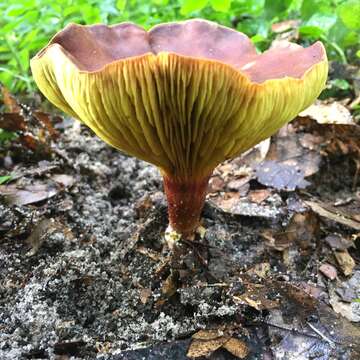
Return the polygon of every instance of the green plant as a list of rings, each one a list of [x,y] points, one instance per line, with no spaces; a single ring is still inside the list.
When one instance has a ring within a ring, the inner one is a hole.
[[[8,182],[12,179],[12,176],[10,175],[6,175],[4,176],[0,176],[0,185],[4,184]]]

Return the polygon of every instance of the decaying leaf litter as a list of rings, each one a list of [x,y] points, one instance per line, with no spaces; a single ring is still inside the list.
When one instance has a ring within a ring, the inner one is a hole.
[[[215,359],[358,359],[360,355],[360,261],[359,129],[350,112],[353,99],[322,101],[306,111],[269,141],[265,141],[242,157],[220,165],[212,177],[202,223],[206,229],[206,246],[190,247],[175,263],[164,247],[162,236],[166,226],[166,202],[162,193],[160,176],[152,166],[120,154],[97,139],[86,128],[58,116],[54,110],[30,101],[25,106],[3,90],[4,104],[0,118],[1,127],[16,134],[1,144],[2,174],[0,214],[1,245],[0,250],[0,353],[2,358],[69,358],[162,359],[210,358]]]

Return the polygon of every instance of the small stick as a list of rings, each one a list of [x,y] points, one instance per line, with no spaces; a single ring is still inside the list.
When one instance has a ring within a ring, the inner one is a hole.
[[[336,345],[335,342],[330,339],[326,336],[318,329],[310,323],[308,322],[307,321],[307,325],[316,333],[324,340],[329,344],[331,348],[335,348]]]

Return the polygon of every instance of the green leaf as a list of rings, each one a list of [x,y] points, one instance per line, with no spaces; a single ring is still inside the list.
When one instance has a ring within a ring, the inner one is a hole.
[[[360,44],[360,36],[359,32],[351,31],[346,34],[342,40],[342,41],[341,45],[344,47],[349,47],[355,45]]]
[[[12,176],[10,175],[6,175],[4,176],[0,176],[0,185],[4,184],[12,179]]]
[[[317,13],[316,13],[304,24],[307,26],[315,26],[321,29],[322,29],[323,32],[327,33],[330,29],[336,22],[337,21],[337,17],[336,15]]]
[[[210,3],[212,7],[215,11],[223,12],[227,12],[230,8],[231,4],[231,0],[210,0]]]
[[[304,0],[301,7],[301,16],[303,20],[307,20],[311,18],[314,14],[319,13],[328,14],[333,12],[331,8],[331,2],[328,0]]]
[[[17,17],[23,14],[26,10],[27,9],[20,5],[18,6],[14,6],[10,8],[6,15],[9,16],[13,17]]]
[[[117,9],[121,11],[124,11],[126,7],[127,3],[127,0],[117,0],[116,5]]]
[[[169,1],[170,0],[152,0],[152,2],[156,5],[161,5],[163,6],[168,5]]]
[[[360,58],[360,51],[359,49],[356,53],[356,56]]]
[[[341,90],[349,90],[351,87],[349,83],[349,82],[344,79],[339,79],[337,78],[330,81],[331,86],[333,86]]]
[[[255,36],[251,37],[251,41],[255,44],[257,43],[266,41],[266,38],[260,34],[256,34]]]
[[[22,50],[18,53],[18,58],[20,62],[21,66],[21,71],[22,69],[25,73],[29,68],[30,63],[29,50],[26,48]],[[26,74],[21,74],[24,75]]]
[[[209,0],[180,0],[181,7],[180,12],[183,15],[187,15],[191,13],[192,12],[201,10],[207,5],[208,1]]]
[[[320,38],[323,34],[323,30],[317,26],[302,26],[299,28],[299,32],[301,36],[307,37],[311,38],[316,39]]]
[[[0,142],[10,141],[16,138],[17,137],[16,133],[8,131],[1,129],[0,130]]]
[[[350,29],[356,30],[360,29],[360,2],[357,0],[349,0],[339,6],[338,11],[339,16],[346,26]]]
[[[265,3],[264,8],[266,16],[269,19],[273,19],[276,15],[277,17],[280,15],[288,9],[292,2],[292,0],[265,0]]]

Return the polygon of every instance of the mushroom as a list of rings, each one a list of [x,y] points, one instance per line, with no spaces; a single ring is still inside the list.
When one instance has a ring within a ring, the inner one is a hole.
[[[168,202],[169,226],[166,237],[170,241],[183,237],[190,239],[198,228],[209,179],[215,167],[224,160],[234,158],[273,134],[281,127],[314,102],[324,87],[327,78],[328,66],[325,49],[320,41],[306,48],[290,43],[282,43],[261,54],[257,53],[254,46],[246,35],[229,28],[204,20],[197,19],[186,21],[160,24],[147,31],[133,23],[123,23],[113,26],[100,25],[86,26],[70,24],[52,38],[48,45],[31,60],[31,68],[38,87],[53,104],[90,127],[101,139],[119,150],[155,165],[160,169]]]

